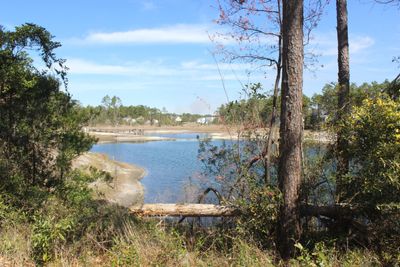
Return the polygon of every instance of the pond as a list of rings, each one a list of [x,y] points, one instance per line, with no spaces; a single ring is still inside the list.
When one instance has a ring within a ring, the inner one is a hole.
[[[197,158],[199,146],[199,142],[196,137],[200,135],[200,138],[205,137],[204,134],[197,134],[186,133],[182,134],[156,134],[159,136],[176,138],[176,141],[161,141],[137,143],[121,143],[97,144],[92,148],[92,152],[103,153],[109,155],[111,159],[134,164],[146,169],[146,175],[141,181],[145,188],[145,203],[168,202],[189,202],[194,200],[196,196],[191,195],[190,186],[190,181],[201,179],[201,170],[202,164]],[[222,144],[221,140],[214,140],[212,144]]]
[[[175,141],[159,141],[136,143],[119,143],[97,144],[92,148],[92,152],[103,153],[109,155],[111,159],[129,163],[142,167],[146,170],[146,175],[141,181],[145,189],[144,203],[160,203],[197,202],[198,194],[198,188],[196,185],[200,184],[208,179],[202,175],[202,162],[198,159],[199,141],[198,137],[203,138],[207,137],[207,134],[186,133],[181,134],[157,134],[157,136],[175,138]],[[309,159],[320,153],[321,147],[311,146],[305,147],[305,155]],[[211,145],[222,145],[223,140],[212,140]],[[228,146],[234,142],[229,140],[225,140]]]

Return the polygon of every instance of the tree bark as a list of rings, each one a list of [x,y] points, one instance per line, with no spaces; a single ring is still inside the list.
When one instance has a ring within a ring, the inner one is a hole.
[[[338,80],[339,84],[338,95],[338,112],[337,116],[338,122],[342,121],[344,116],[350,111],[349,97],[350,93],[350,80],[349,57],[348,25],[347,6],[347,0],[336,0],[337,18],[337,29],[338,51]],[[346,150],[348,143],[342,131],[338,129],[337,138],[337,185],[336,189],[337,197],[337,201],[341,203],[341,199],[340,195],[343,190],[343,177],[349,172],[349,158],[346,152]]]
[[[287,261],[294,253],[294,244],[299,239],[300,235],[299,192],[301,180],[302,166],[302,136],[303,128],[302,105],[303,65],[304,60],[303,41],[303,0],[296,1],[286,0],[283,3],[283,40],[282,63],[283,67],[282,78],[280,137],[280,154],[278,174],[279,184],[280,189],[283,195],[283,202],[280,208],[280,213],[278,223],[277,240],[278,248],[283,259]]]

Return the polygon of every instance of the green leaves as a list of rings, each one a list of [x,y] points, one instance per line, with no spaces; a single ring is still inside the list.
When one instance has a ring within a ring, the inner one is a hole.
[[[53,188],[62,182],[64,174],[68,171],[71,159],[77,155],[89,149],[94,142],[93,139],[81,132],[82,125],[86,123],[88,116],[82,116],[68,93],[64,92],[60,89],[62,82],[66,83],[64,60],[57,58],[54,52],[56,48],[60,47],[60,43],[53,41],[53,37],[45,28],[32,24],[24,24],[11,31],[6,31],[1,27],[0,32],[0,93],[0,159],[4,160],[8,170],[8,177],[20,177],[25,182],[0,177],[0,185],[17,183],[21,186],[35,186],[42,189]],[[40,71],[33,67],[33,61],[30,57],[32,51],[37,51],[48,69]],[[50,68],[56,72],[57,76],[49,75]]]
[[[400,103],[392,99],[385,94],[378,94],[376,97],[363,100],[361,105],[353,108],[353,111],[341,122],[338,125],[343,131],[349,143],[346,151],[352,160],[351,171],[347,178],[346,192],[340,192],[348,201],[372,207],[389,203],[400,203],[400,112]]]
[[[67,82],[66,78],[67,68],[64,64],[66,60],[57,58],[54,52],[55,49],[62,45],[58,42],[53,41],[53,36],[44,28],[32,23],[27,23],[15,28],[13,32],[1,30],[1,37],[0,44],[3,55],[8,55],[8,59],[21,60],[29,63],[27,67],[34,69],[30,63],[32,63],[27,53],[27,50],[37,50],[43,61],[48,69],[52,68],[61,78],[66,84]]]

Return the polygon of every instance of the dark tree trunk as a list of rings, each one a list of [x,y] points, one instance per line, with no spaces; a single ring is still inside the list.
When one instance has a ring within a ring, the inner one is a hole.
[[[350,85],[349,54],[348,29],[347,6],[347,0],[336,0],[337,16],[337,28],[338,50],[338,80],[339,84],[338,95],[338,123],[342,120],[344,115],[350,111],[349,99]],[[343,190],[343,177],[349,172],[349,158],[346,152],[346,150],[348,143],[340,129],[337,134],[337,158],[338,162],[337,167],[337,201],[341,201],[340,195]]]
[[[289,259],[294,253],[294,244],[299,238],[300,234],[299,211],[299,190],[301,181],[302,165],[302,134],[303,128],[302,105],[303,63],[304,62],[303,41],[303,0],[296,1],[286,0],[283,3],[283,40],[282,63],[283,68],[282,77],[280,140],[279,179],[279,185],[280,189],[283,194],[283,201],[280,211],[277,240],[279,250],[282,257],[285,260]]]

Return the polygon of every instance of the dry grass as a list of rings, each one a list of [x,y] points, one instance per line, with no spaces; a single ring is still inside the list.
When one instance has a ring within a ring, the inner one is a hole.
[[[176,228],[170,228],[161,223],[136,223],[127,220],[120,231],[113,236],[113,246],[105,247],[101,244],[94,245],[89,243],[85,246],[89,239],[84,237],[79,244],[70,244],[55,248],[54,258],[47,266],[183,266],[279,266],[283,264],[276,261],[276,257],[273,252],[264,251],[240,238],[234,238],[229,249],[220,249],[216,246],[204,246],[205,236],[190,241],[181,234],[177,233]],[[3,228],[0,233],[0,266],[35,266],[31,257],[30,242],[30,229],[28,225],[18,225],[20,226]],[[291,262],[291,266],[379,266],[378,257],[373,252],[366,250],[353,250],[345,253],[328,248],[322,251],[310,252],[303,257],[310,259],[296,259]]]
[[[11,223],[6,225],[1,229],[0,234],[0,266],[35,266],[33,261],[30,256],[31,256],[31,249],[30,236],[31,234],[29,226],[24,224],[19,224],[15,225]]]

